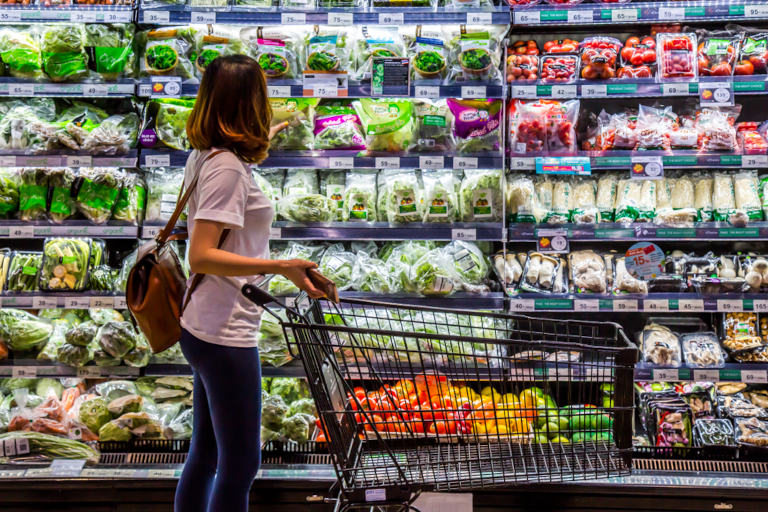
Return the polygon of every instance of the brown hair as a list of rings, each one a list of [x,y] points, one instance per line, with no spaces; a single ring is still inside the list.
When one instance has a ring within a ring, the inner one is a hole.
[[[259,163],[267,157],[272,110],[269,103],[265,76],[261,68],[255,60],[243,55],[232,55],[215,58],[207,67],[203,75],[194,107],[188,119],[186,128],[191,147],[201,150],[217,147],[229,149],[245,162],[252,163]]]

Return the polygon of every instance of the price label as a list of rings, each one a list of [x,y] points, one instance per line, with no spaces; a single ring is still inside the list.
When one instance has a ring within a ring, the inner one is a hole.
[[[451,229],[451,239],[454,240],[475,241],[477,238],[476,229]]]
[[[518,158],[512,157],[510,160],[510,168],[514,170],[530,170],[535,169],[535,158]]]
[[[291,86],[282,86],[268,85],[268,95],[271,97],[290,97],[291,93]]]
[[[633,299],[613,300],[613,311],[620,312],[634,312],[638,311],[638,301]]]
[[[88,297],[66,297],[65,300],[64,307],[67,309],[88,309],[90,306],[90,301]]]
[[[328,14],[328,25],[335,26],[348,26],[354,24],[354,18],[353,13],[332,12]]]
[[[669,7],[659,7],[658,14],[658,20],[681,20],[685,18],[685,8]]]
[[[79,476],[85,464],[86,460],[84,459],[54,459],[50,465],[51,476],[60,477],[75,477]]]
[[[717,308],[718,312],[743,312],[743,300],[717,299]]]
[[[592,300],[574,299],[574,311],[579,312],[592,312],[599,311],[599,300]]]
[[[541,229],[536,232],[537,240],[537,251],[544,253],[563,253],[568,252],[569,247],[568,234],[568,230],[550,229]]]
[[[145,155],[145,167],[161,167],[170,166],[170,154],[158,154],[154,155]]]
[[[375,157],[375,167],[381,169],[393,169],[400,168],[400,157]]]
[[[52,309],[58,307],[58,301],[56,297],[37,296],[32,298],[32,309]]]
[[[592,23],[594,18],[593,14],[593,10],[571,10],[567,12],[568,23]]]
[[[685,96],[689,95],[689,83],[662,83],[661,86],[661,91],[663,96]]]
[[[664,177],[664,168],[663,161],[661,156],[631,156],[630,171],[630,179],[652,180],[661,179]]]
[[[551,96],[554,98],[568,98],[577,96],[577,85],[553,85],[551,91],[552,91]]]
[[[114,308],[117,309],[126,309],[127,307],[126,299],[123,295],[119,297],[115,297],[114,300]]]
[[[216,12],[202,11],[191,12],[191,23],[196,24],[216,24]]]
[[[732,82],[699,82],[698,90],[700,101],[700,105],[713,106],[732,106],[734,103],[734,91]]]
[[[71,13],[70,16],[70,21],[74,22],[89,23],[95,23],[97,20],[97,12],[95,11],[86,10],[80,11],[79,10]]]
[[[104,84],[83,84],[82,88],[84,96],[93,97],[103,97],[108,96],[108,86]]]
[[[281,228],[275,227],[271,227],[270,229],[270,233],[269,238],[278,240],[282,238],[282,232]]]
[[[534,299],[514,299],[510,301],[510,306],[509,308],[510,312],[526,312],[535,310],[535,303]]]
[[[768,167],[768,155],[742,155],[742,166],[745,167],[763,168]]]
[[[30,97],[35,95],[35,84],[19,83],[9,83],[8,88],[9,92],[9,96],[26,97]]]
[[[760,299],[756,299],[754,300],[753,301],[753,311],[758,312],[768,312],[768,300]]]
[[[537,97],[537,90],[536,86],[512,86],[511,91],[512,97],[515,98],[533,99]]]
[[[51,472],[50,468],[33,468],[27,470],[25,474],[25,478],[43,478],[51,476]]]
[[[143,22],[146,24],[153,24],[168,23],[170,19],[170,15],[169,11],[164,11],[144,10],[143,13]]]
[[[313,91],[313,95],[316,97],[338,97],[338,86],[334,84],[326,83],[328,84],[319,84],[314,86]]]
[[[21,225],[17,226],[10,226],[8,238],[21,238],[23,239],[34,238],[35,231],[35,227],[31,225]]]
[[[472,13],[467,13],[467,19],[466,23],[472,25],[492,25],[492,12],[474,12]]]
[[[0,167],[15,167],[16,165],[16,157],[14,156],[0,156]]]
[[[21,469],[22,470],[0,470],[0,479],[10,479],[21,478],[24,476],[25,470]],[[2,445],[0,445],[0,451],[2,451]]]
[[[82,367],[78,367],[76,373],[78,378],[101,378],[102,374],[101,367],[95,366],[86,366]]]
[[[453,162],[453,169],[478,169],[478,158],[474,157],[454,157]]]
[[[112,11],[104,13],[104,22],[109,23],[127,23],[132,20],[131,11],[128,10],[124,11]]]
[[[90,308],[114,308],[114,297],[90,297]]]
[[[281,13],[281,24],[288,25],[302,25],[306,24],[306,13]]]
[[[719,382],[720,378],[720,374],[719,370],[699,370],[693,369],[693,376],[695,381],[715,382]]]
[[[768,17],[768,5],[763,4],[759,5],[745,5],[744,10],[745,17],[749,17],[753,18],[758,17]]]
[[[13,366],[11,370],[11,376],[14,378],[37,378],[37,368],[33,366]]]
[[[665,299],[657,299],[653,300],[644,300],[643,303],[644,311],[649,312],[667,312],[670,310],[669,305],[669,301]]]
[[[487,94],[487,90],[485,86],[461,86],[461,97],[467,99],[479,99],[486,98]]]
[[[171,479],[175,478],[176,474],[176,470],[170,469],[149,469],[147,475],[148,478],[161,479]]]
[[[529,11],[524,10],[520,11],[514,11],[514,24],[526,25],[539,24],[541,23],[539,11]]]
[[[414,97],[419,98],[428,98],[430,99],[435,98],[439,98],[440,94],[440,90],[439,86],[415,86],[414,91]]]
[[[662,382],[667,381],[675,381],[679,380],[679,373],[677,369],[653,369],[652,373],[654,381],[658,381]]]
[[[581,85],[581,95],[584,97],[607,97],[607,85],[601,84],[590,84],[588,85]]]
[[[147,239],[155,238],[159,233],[162,228],[161,226],[143,226],[142,231],[142,238]]]
[[[394,25],[398,26],[404,24],[404,13],[400,12],[394,12],[390,13],[379,13],[378,18],[379,25]]]
[[[419,167],[422,169],[440,169],[444,168],[444,156],[419,156]]]
[[[611,13],[611,20],[614,22],[633,22],[638,20],[638,9],[614,9]]]
[[[741,378],[742,382],[749,384],[768,383],[768,371],[764,370],[741,370]]]
[[[74,156],[67,156],[65,162],[68,167],[92,167],[92,156],[88,155],[76,155]]]
[[[678,310],[688,312],[700,312],[704,311],[704,303],[703,299],[678,299]]]
[[[7,10],[3,9],[0,13],[0,22],[14,22],[23,20],[21,14],[22,14],[21,10]]]
[[[354,157],[329,157],[329,169],[350,169],[354,168]]]

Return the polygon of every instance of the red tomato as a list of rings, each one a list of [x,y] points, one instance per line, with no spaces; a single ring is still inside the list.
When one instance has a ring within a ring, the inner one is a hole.
[[[640,44],[640,40],[638,37],[632,36],[627,39],[625,43],[625,46],[631,47]]]
[[[412,433],[417,434],[424,434],[425,432],[425,424],[423,421],[419,420],[414,420],[410,422],[408,426],[410,427]]]
[[[366,396],[366,392],[364,388],[360,387],[355,387],[353,390],[354,395],[358,397],[359,400]]]
[[[379,404],[378,400],[373,398],[369,396],[364,398],[360,401],[360,407],[365,410],[370,410],[374,411],[379,409]]]
[[[646,49],[646,50],[642,52],[642,57],[643,63],[648,64],[650,64],[656,61],[656,54],[655,50],[650,49]]]
[[[655,49],[656,44],[654,38],[646,36],[641,40],[640,44],[648,48]]]
[[[441,435],[456,434],[456,422],[452,420],[440,420],[435,422],[429,427],[428,433],[433,434]]]
[[[753,75],[755,70],[753,64],[748,60],[742,60],[737,63],[734,69],[734,75]]]
[[[364,428],[367,431],[372,432],[375,430],[380,430],[379,426],[383,425],[384,421],[382,417],[374,413],[371,417],[373,424],[369,423],[365,423]]]
[[[425,401],[420,405],[418,410],[421,411],[416,417],[421,419],[422,421],[429,422],[434,420],[434,414],[432,409],[431,404]]]

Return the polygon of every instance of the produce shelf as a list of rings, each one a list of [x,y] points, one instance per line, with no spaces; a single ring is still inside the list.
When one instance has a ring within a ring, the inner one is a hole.
[[[106,23],[130,23],[134,18],[134,8],[130,5],[91,5],[56,7],[45,7],[38,5],[1,5],[0,10],[0,24],[23,23],[54,22]]]
[[[302,168],[341,169],[374,168],[378,169],[393,168],[438,168],[470,169],[474,168],[499,169],[503,167],[505,161],[501,155],[482,155],[456,156],[440,154],[432,154],[393,156],[360,156],[360,151],[338,150],[326,151],[300,151],[288,153],[273,152],[259,167],[264,168]],[[145,168],[160,167],[183,167],[190,152],[184,151],[170,151],[146,149],[141,151],[140,165]]]
[[[685,365],[679,368],[665,368],[655,367],[639,361],[635,367],[634,380],[662,382],[667,381],[732,381],[753,384],[761,384],[768,383],[768,363],[725,363],[722,368],[692,368]]]
[[[588,151],[580,151],[574,154],[566,155],[531,152],[523,154],[512,154],[509,158],[509,169],[514,170],[535,170],[537,158],[555,158],[590,157],[591,170],[629,170],[633,157],[642,157],[661,156],[665,168],[708,168],[716,167],[739,168],[768,168],[768,156],[765,152],[752,154],[722,153],[703,153],[695,150],[647,151],[635,151],[617,150],[604,152]]]
[[[101,83],[86,82],[82,83],[45,83],[8,77],[1,77],[0,82],[0,96],[21,97],[132,97],[137,89],[134,79],[122,79],[115,82]],[[0,22],[5,12],[6,8],[0,8]],[[82,11],[86,13],[95,11]]]
[[[10,150],[0,150],[0,167],[58,167],[62,166],[71,167],[136,167],[138,162],[138,150],[131,150],[128,154],[117,156],[95,156],[86,153],[68,152],[59,152],[51,154],[26,154],[22,152]]]
[[[557,85],[545,84],[514,84],[510,86],[511,97],[523,99],[542,98],[554,98],[558,99],[577,98],[585,99],[592,98],[625,98],[688,96],[698,96],[699,83],[715,82],[720,83],[731,83],[735,94],[768,94],[768,88],[766,81],[766,75],[752,75],[750,76],[700,77],[698,82],[659,82],[654,78],[622,79],[615,79],[600,81],[591,81],[580,79],[574,84]]]
[[[136,239],[139,232],[138,226],[113,224],[97,225],[92,224],[87,221],[66,221],[60,225],[44,221],[30,221],[0,220],[0,239],[4,238],[15,239],[40,238],[51,236],[88,236],[112,239]]]
[[[305,240],[454,240],[458,239],[469,240],[502,241],[503,229],[501,223],[453,223],[449,224],[431,223],[416,223],[395,225],[383,222],[367,223],[342,222],[310,224],[304,225],[280,221],[273,224],[270,239]]]
[[[99,308],[105,308],[126,309],[125,296],[102,295],[85,291],[87,292],[51,293],[35,293],[0,296],[0,306],[10,308],[48,309],[53,308],[76,309]]]
[[[638,312],[664,313],[669,312],[683,312],[687,313],[706,312],[715,312],[768,311],[768,297],[764,294],[720,294],[702,295],[694,293],[656,293],[643,296],[639,295],[608,296],[594,295],[553,294],[547,295],[528,293],[521,293],[509,299],[508,311],[513,312],[576,312],[580,313],[599,312],[613,312],[617,313]]]
[[[27,378],[60,377],[105,378],[124,378],[137,377],[141,374],[143,369],[124,366],[105,367],[95,366],[88,366],[77,368],[60,363],[48,361],[41,361],[33,359],[9,359],[0,362],[0,377],[22,377]]]
[[[754,0],[736,0],[725,2],[713,0],[683,2],[640,2],[628,4],[617,4],[613,7],[605,7],[592,3],[567,6],[555,6],[543,4],[513,10],[513,25],[569,25],[653,23],[659,22],[676,23],[714,21],[725,22],[742,22],[768,19],[768,5]]]
[[[200,9],[178,6],[149,9],[140,8],[138,12],[139,23],[157,25],[185,23],[202,24],[226,23],[235,24],[284,25],[317,25],[348,26],[361,24],[370,25],[436,24],[498,24],[507,25],[510,21],[510,9],[505,5],[491,8],[466,11],[435,10],[427,8],[416,8],[398,7],[382,9],[350,9],[301,11],[261,10],[233,7],[210,9]]]
[[[490,292],[483,294],[472,294],[465,292],[459,292],[446,297],[428,297],[406,294],[380,294],[365,292],[343,291],[338,294],[342,298],[370,300],[382,303],[389,303],[395,305],[409,305],[424,306],[453,309],[476,310],[504,310],[504,292]],[[279,297],[283,303],[290,305],[295,304],[295,296]]]
[[[725,222],[712,222],[696,223],[694,227],[677,227],[661,226],[648,223],[621,224],[613,223],[602,223],[595,225],[586,225],[566,224],[560,225],[510,224],[508,231],[508,242],[536,242],[540,230],[565,230],[568,240],[589,241],[599,242],[603,241],[610,242],[620,240],[630,241],[641,240],[680,240],[701,241],[752,240],[768,240],[768,222],[753,222],[745,227],[735,227]]]

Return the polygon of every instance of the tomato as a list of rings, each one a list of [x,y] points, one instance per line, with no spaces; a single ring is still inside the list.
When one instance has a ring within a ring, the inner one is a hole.
[[[358,401],[362,399],[358,398],[357,398],[357,402],[356,400],[351,394],[348,394],[347,396],[350,407],[353,411],[357,411],[358,409]]]
[[[647,66],[641,66],[635,69],[635,74],[634,76],[638,78],[650,78],[652,75],[651,69]]]
[[[629,37],[626,41],[624,45],[629,47],[636,46],[640,44],[640,40],[638,37],[632,36],[633,37]]]
[[[643,52],[639,51],[635,51],[629,60],[630,64],[634,66],[638,66],[643,64],[644,62],[643,56]]]
[[[382,397],[378,402],[377,407],[378,405],[378,410],[383,411],[388,413],[392,413],[395,409],[392,399],[388,397]]]
[[[407,392],[405,394],[409,395],[415,392],[416,390],[415,384],[410,380],[403,379],[398,381],[395,386],[400,388]]]
[[[392,415],[387,418],[386,423],[386,431],[394,433],[405,433],[409,431],[406,428],[404,423],[394,415]]]
[[[550,52],[553,46],[554,46],[558,43],[555,41],[548,41],[544,43],[543,48],[545,52]]]
[[[366,392],[364,388],[360,387],[355,387],[353,390],[354,395],[360,400],[366,396]]]
[[[635,49],[631,47],[623,47],[621,51],[621,57],[624,61],[629,62],[632,57],[635,53]]]
[[[422,420],[423,421],[428,422],[433,421],[434,417],[435,417],[430,403],[425,401],[416,410],[420,411],[419,413],[415,413],[414,416]]]
[[[656,43],[654,38],[647,36],[640,41],[641,45],[648,48],[655,49]]]
[[[439,420],[441,421],[436,421],[431,425],[429,429],[429,433],[434,434],[441,435],[456,434],[456,422],[452,420]]]
[[[378,400],[371,397],[364,397],[360,402],[360,407],[364,410],[370,410],[374,411],[379,409],[379,404]]]
[[[424,434],[426,430],[424,421],[418,420],[411,420],[407,425],[412,433],[417,434]]]
[[[646,49],[646,50],[642,52],[642,57],[643,63],[648,64],[654,63],[656,60],[656,54],[655,50],[650,49]]]
[[[712,76],[729,76],[732,74],[732,70],[731,65],[727,62],[721,62],[711,67],[711,72]]]
[[[381,430],[381,426],[383,425],[384,421],[382,417],[376,414],[371,415],[371,420],[373,424],[369,423],[365,423],[364,428],[367,431],[372,432],[375,430]]]
[[[753,64],[748,60],[740,60],[736,65],[734,69],[734,75],[753,75],[755,71]]]

